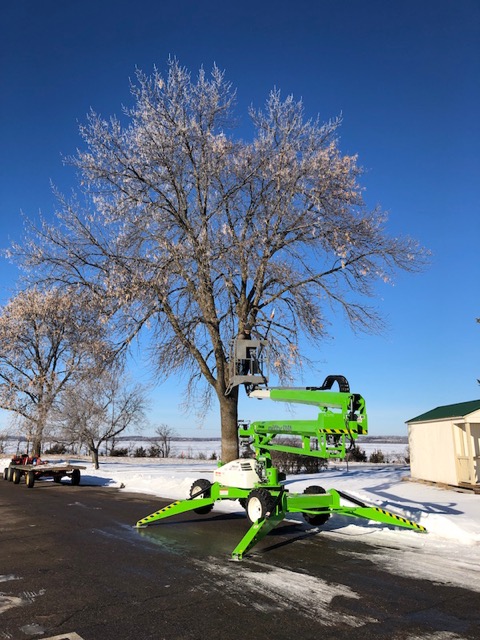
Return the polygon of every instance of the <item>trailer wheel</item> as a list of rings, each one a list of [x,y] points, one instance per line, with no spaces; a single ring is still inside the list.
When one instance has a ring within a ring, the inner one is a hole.
[[[20,483],[21,475],[22,475],[20,470],[18,469],[13,469],[12,480],[14,484],[18,484]]]
[[[314,526],[320,526],[326,523],[330,517],[330,512],[323,512],[315,515],[304,513],[303,514],[305,521]],[[306,494],[325,494],[326,492],[324,488],[320,486],[313,485],[306,488],[303,493]]]
[[[71,484],[75,486],[79,485],[81,476],[80,471],[79,469],[75,469],[72,471],[71,478]]]
[[[11,482],[13,481],[13,471],[10,466],[9,468],[8,466],[7,473],[7,480]]]
[[[247,500],[246,510],[248,519],[252,523],[265,518],[274,509],[275,503],[275,499],[268,490],[261,488],[253,489],[250,493]]]
[[[28,488],[32,488],[34,486],[35,482],[35,475],[33,471],[28,471],[25,476],[25,481]]]

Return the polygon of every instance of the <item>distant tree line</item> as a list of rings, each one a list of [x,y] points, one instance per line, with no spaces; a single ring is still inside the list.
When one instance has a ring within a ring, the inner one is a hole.
[[[357,445],[355,445],[351,450],[347,452],[346,460],[353,462],[386,463],[410,464],[410,457],[409,448],[408,445],[403,453],[398,452],[391,454],[386,454],[380,449],[375,449],[368,457],[366,452]]]

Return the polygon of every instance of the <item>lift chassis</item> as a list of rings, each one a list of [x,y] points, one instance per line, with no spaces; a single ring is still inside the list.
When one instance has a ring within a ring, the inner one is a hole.
[[[270,399],[275,401],[318,406],[319,412],[316,420],[265,421],[239,424],[239,443],[254,449],[254,457],[239,459],[218,467],[214,472],[213,483],[203,478],[193,482],[188,499],[176,501],[138,521],[136,527],[143,528],[163,519],[191,511],[201,514],[208,514],[218,500],[238,500],[245,509],[251,526],[232,552],[232,559],[240,560],[261,540],[290,514],[301,513],[306,521],[313,526],[321,526],[334,514],[356,517],[425,532],[424,527],[397,514],[363,502],[341,491],[314,485],[307,487],[303,493],[290,493],[283,483],[284,477],[272,463],[271,451],[279,451],[325,459],[344,459],[348,444],[352,444],[359,435],[366,434],[368,429],[365,402],[361,395],[350,393],[349,385],[344,376],[328,376],[321,387],[261,389],[257,388],[250,390],[249,397]],[[340,387],[338,391],[331,390],[335,383]]]

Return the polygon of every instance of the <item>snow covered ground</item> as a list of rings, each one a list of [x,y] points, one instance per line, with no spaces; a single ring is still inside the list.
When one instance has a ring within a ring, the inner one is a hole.
[[[329,468],[319,474],[311,475],[288,476],[287,483],[290,492],[302,492],[306,486],[314,484],[343,491],[363,501],[403,515],[425,526],[429,534],[423,534],[404,529],[394,529],[384,525],[335,515],[321,529],[323,535],[335,538],[359,538],[369,546],[368,558],[400,575],[416,576],[441,583],[465,587],[480,592],[480,495],[457,492],[409,481],[409,467],[405,466],[353,463],[330,464]],[[140,492],[174,500],[187,497],[192,483],[199,478],[212,479],[215,461],[182,460],[176,459],[159,460],[127,458],[103,458],[97,471],[88,460],[71,458],[70,462],[88,466],[82,473],[82,482],[133,492]],[[217,511],[242,511],[238,502],[223,501],[214,506]],[[9,458],[0,459],[0,470],[9,465]]]

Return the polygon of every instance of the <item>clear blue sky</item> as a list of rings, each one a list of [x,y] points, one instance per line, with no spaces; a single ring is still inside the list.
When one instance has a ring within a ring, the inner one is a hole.
[[[328,373],[341,373],[350,380],[352,390],[366,397],[372,434],[405,434],[404,421],[436,406],[479,398],[480,357],[479,293],[480,197],[480,3],[476,0],[295,0],[227,2],[223,1],[95,0],[12,0],[3,4],[0,31],[1,100],[0,195],[1,247],[22,237],[21,209],[30,217],[50,215],[54,207],[50,179],[64,191],[75,185],[73,170],[62,165],[61,156],[72,154],[80,143],[78,126],[91,106],[106,116],[121,112],[121,105],[130,102],[128,83],[137,66],[149,73],[155,65],[165,71],[168,56],[175,56],[195,74],[202,64],[208,71],[215,61],[238,90],[238,114],[246,121],[247,105],[261,106],[274,86],[303,100],[307,113],[328,119],[342,113],[341,150],[357,154],[366,171],[363,181],[366,201],[373,206],[379,203],[390,212],[389,233],[412,235],[433,252],[430,269],[419,275],[400,275],[394,287],[379,287],[377,303],[389,326],[383,336],[354,336],[340,315],[333,320],[332,337],[317,355],[318,373],[307,372],[299,384],[319,384]],[[219,435],[217,412],[213,412],[200,430],[194,417],[181,414],[174,399],[182,401],[177,380],[171,380],[153,391],[152,422],[166,422],[184,435]],[[283,407],[242,398],[241,418],[280,417]],[[14,292],[17,275],[13,266],[0,258],[0,298],[3,302]]]

